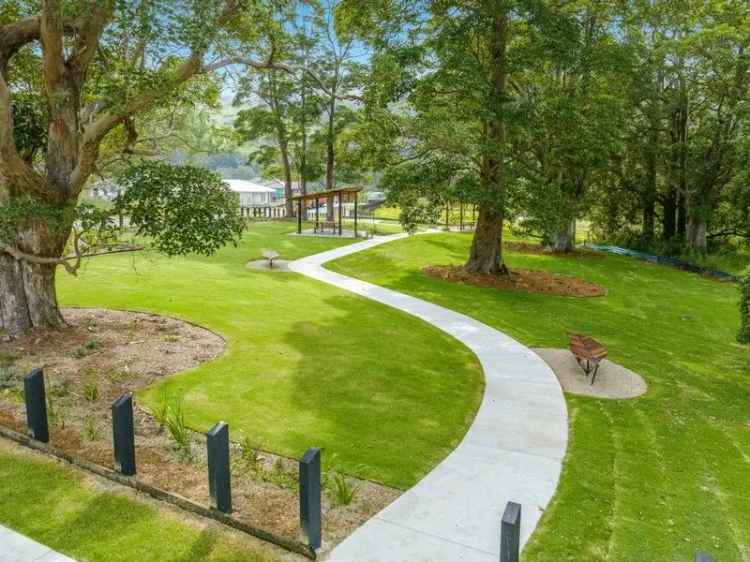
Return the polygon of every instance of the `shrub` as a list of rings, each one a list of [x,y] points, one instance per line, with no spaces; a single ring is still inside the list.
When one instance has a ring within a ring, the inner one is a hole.
[[[336,471],[329,480],[330,494],[332,501],[337,505],[349,505],[353,500],[358,490],[359,486],[355,484],[342,473]]]
[[[740,277],[740,307],[741,327],[737,337],[738,341],[745,344],[750,344],[750,266]]]
[[[83,432],[84,438],[90,441],[94,441],[99,437],[99,432],[94,416],[88,415],[84,418],[83,425]]]
[[[165,420],[165,424],[177,447],[178,451],[190,452],[190,439],[189,432],[186,425],[181,401],[177,403],[167,409]]]
[[[94,402],[98,399],[99,395],[99,391],[97,383],[93,381],[88,381],[90,382],[85,383],[83,391],[84,397],[88,402]]]

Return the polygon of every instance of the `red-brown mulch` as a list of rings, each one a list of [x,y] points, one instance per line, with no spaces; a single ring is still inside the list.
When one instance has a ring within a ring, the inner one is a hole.
[[[602,258],[606,255],[602,252],[598,252],[588,249],[576,248],[569,252],[554,251],[540,244],[536,244],[525,242],[503,242],[503,249],[512,252],[541,255],[550,255],[558,257],[585,258]]]
[[[429,266],[422,269],[426,274],[447,281],[466,284],[484,288],[493,288],[518,291],[537,294],[543,294],[573,297],[595,297],[607,295],[607,290],[603,287],[584,280],[543,271],[513,270],[507,275],[493,275],[468,272],[462,266]]]

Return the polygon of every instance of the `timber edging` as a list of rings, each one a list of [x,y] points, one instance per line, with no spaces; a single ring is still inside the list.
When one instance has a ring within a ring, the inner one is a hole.
[[[277,546],[294,553],[302,555],[312,560],[316,560],[316,554],[314,550],[304,543],[255,527],[214,509],[209,508],[184,497],[150,485],[134,477],[125,476],[113,470],[71,455],[57,448],[35,440],[25,435],[0,425],[0,436],[32,449],[66,462],[77,468],[146,494],[156,500],[168,503],[185,511],[216,521],[241,532]]]

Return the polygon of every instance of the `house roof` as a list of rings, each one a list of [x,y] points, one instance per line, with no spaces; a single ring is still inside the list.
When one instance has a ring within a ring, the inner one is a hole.
[[[347,195],[355,194],[363,190],[362,188],[356,187],[345,187],[337,189],[310,193],[303,195],[298,195],[293,197],[293,200],[311,201],[328,197],[328,196]]]
[[[224,180],[232,191],[238,193],[274,193],[277,191],[273,188],[264,186],[250,181],[234,179]]]

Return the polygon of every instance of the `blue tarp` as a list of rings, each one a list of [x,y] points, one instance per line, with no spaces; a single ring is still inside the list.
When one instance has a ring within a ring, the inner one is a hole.
[[[714,277],[722,280],[733,281],[739,280],[735,275],[725,272],[703,267],[671,257],[655,255],[619,247],[606,245],[586,244],[585,247],[590,249],[622,255],[661,265],[673,267],[682,270]]]

